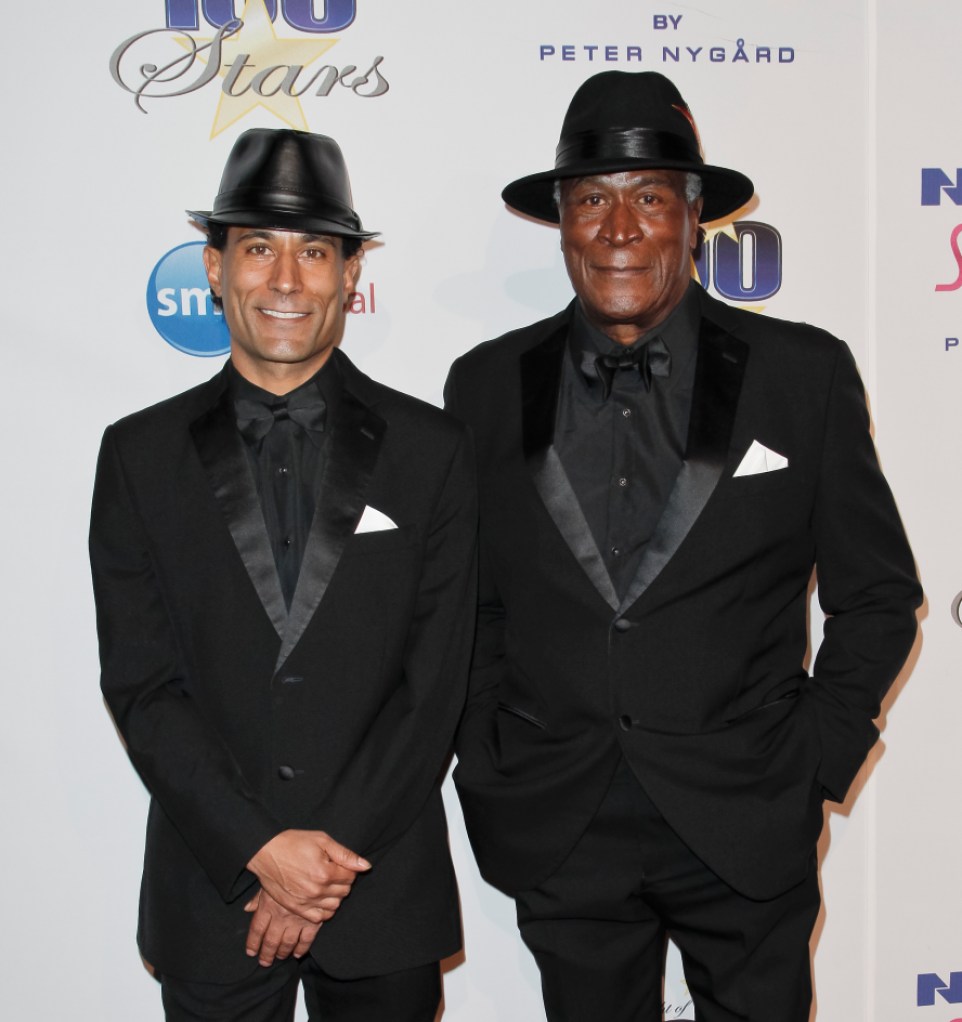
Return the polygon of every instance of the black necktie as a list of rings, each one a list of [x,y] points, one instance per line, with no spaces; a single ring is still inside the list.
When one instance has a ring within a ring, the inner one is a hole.
[[[640,347],[606,354],[598,355],[592,352],[584,352],[581,369],[587,378],[598,380],[602,387],[603,399],[607,399],[611,392],[615,374],[619,370],[637,370],[646,390],[650,392],[652,376],[669,378],[671,366],[671,356],[663,340],[658,337]]]
[[[252,398],[240,398],[235,401],[235,409],[238,428],[244,437],[252,442],[260,441],[268,434],[276,422],[289,419],[308,430],[322,433],[325,425],[326,404],[316,385],[303,387],[286,397],[279,398],[270,403]]]

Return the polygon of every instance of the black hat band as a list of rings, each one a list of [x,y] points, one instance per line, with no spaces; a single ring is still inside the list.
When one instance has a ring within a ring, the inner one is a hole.
[[[315,216],[322,215],[345,224],[355,231],[360,230],[360,220],[354,210],[328,195],[321,198],[304,193],[278,191],[267,193],[260,187],[235,190],[217,195],[212,213],[216,217],[247,210],[272,210],[277,212]]]
[[[564,137],[557,147],[555,168],[559,170],[585,160],[621,160],[625,159],[678,161],[699,165],[703,163],[700,154],[689,145],[683,136],[673,133],[644,128],[626,128],[601,131],[585,131]]]

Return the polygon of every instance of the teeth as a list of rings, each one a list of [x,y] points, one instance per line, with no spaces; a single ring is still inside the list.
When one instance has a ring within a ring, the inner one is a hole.
[[[306,313],[298,312],[284,312],[268,309],[262,309],[261,311],[266,315],[280,319],[293,319],[300,318],[306,315]]]

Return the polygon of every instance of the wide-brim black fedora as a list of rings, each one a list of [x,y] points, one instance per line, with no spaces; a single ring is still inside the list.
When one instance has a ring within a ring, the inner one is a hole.
[[[378,232],[365,231],[354,209],[350,183],[343,155],[336,141],[328,136],[287,129],[254,128],[246,131],[237,139],[228,157],[213,208],[209,211],[186,211],[205,228],[209,223],[290,230],[355,238],[366,240],[376,236]]]
[[[557,224],[560,218],[554,197],[554,183],[560,179],[599,175],[646,168],[671,169],[697,173],[702,181],[703,208],[700,220],[705,223],[725,217],[750,201],[755,189],[750,179],[737,171],[704,164],[694,120],[675,84],[657,72],[605,71],[588,78],[574,94],[564,120],[553,169],[518,179],[503,189],[502,199],[516,211]]]

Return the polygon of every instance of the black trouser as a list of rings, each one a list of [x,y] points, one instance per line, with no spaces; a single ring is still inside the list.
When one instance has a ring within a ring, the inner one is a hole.
[[[814,853],[811,872],[803,882],[773,900],[754,901],[735,892],[700,861],[665,822],[624,762],[591,825],[561,867],[544,884],[517,897],[519,929],[540,968],[547,1015],[550,1022],[661,1022],[666,936],[670,936],[680,950],[698,1022],[808,1022],[811,999],[809,940],[821,902]]]
[[[238,983],[223,985],[185,981],[166,976],[161,977],[164,1008],[168,1022],[291,1022],[295,1012],[298,983],[303,982],[310,1022],[434,1022],[441,998],[440,968],[437,963],[379,976],[350,980],[339,980],[325,974],[308,955],[300,960],[288,959],[258,970]]]

